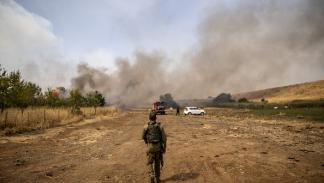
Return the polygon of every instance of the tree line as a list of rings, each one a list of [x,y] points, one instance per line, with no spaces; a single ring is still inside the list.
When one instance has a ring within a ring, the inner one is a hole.
[[[7,108],[13,107],[20,108],[23,114],[24,109],[30,106],[38,106],[61,107],[71,107],[73,112],[80,113],[80,107],[93,107],[104,106],[106,102],[103,95],[97,91],[90,92],[83,95],[79,90],[75,89],[68,92],[62,87],[58,90],[47,89],[44,93],[41,88],[37,84],[24,80],[21,75],[20,71],[16,71],[8,72],[0,65],[0,107],[2,112]],[[60,92],[66,93],[66,96],[62,96]]]

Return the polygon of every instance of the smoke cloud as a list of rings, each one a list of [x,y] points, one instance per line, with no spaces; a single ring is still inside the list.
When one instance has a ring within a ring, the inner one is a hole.
[[[318,0],[307,1],[297,0],[291,1],[267,0],[265,1],[241,1],[231,4],[221,1],[214,7],[208,10],[208,14],[198,27],[199,35],[198,39],[199,44],[189,50],[176,67],[170,70],[168,63],[169,58],[161,53],[136,52],[134,60],[118,59],[116,72],[108,73],[103,70],[93,68],[85,64],[79,65],[78,71],[79,75],[72,80],[73,87],[84,91],[96,89],[104,93],[112,103],[132,106],[151,102],[161,94],[170,92],[176,99],[183,98],[205,98],[209,96],[214,96],[222,92],[229,92],[234,93],[313,80],[324,79],[324,1]]]
[[[162,56],[158,53],[148,53],[136,52],[133,64],[127,58],[121,58],[116,61],[117,65],[116,71],[110,74],[107,73],[103,70],[93,68],[86,64],[82,64],[78,66],[78,70],[79,76],[73,79],[72,80],[72,86],[85,92],[95,89],[104,93],[110,103],[117,105],[123,105],[132,106],[146,103],[155,99],[156,95],[168,89],[168,86],[166,81],[167,75],[166,71],[164,69]]]
[[[51,23],[45,18],[29,12],[14,1],[10,0],[1,0],[0,5],[0,64],[9,71],[15,70],[19,70],[22,72],[23,78],[29,81],[32,81],[40,85],[41,87],[46,88],[51,86],[64,85],[68,86],[70,82],[66,82],[66,78],[72,78],[71,70],[74,70],[71,65],[62,63],[63,57],[60,55],[59,50],[61,40],[53,34]]]

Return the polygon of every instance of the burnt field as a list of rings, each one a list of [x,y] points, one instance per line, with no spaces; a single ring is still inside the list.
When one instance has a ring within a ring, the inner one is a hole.
[[[273,118],[269,116],[255,115],[247,110],[237,109],[208,108],[206,116],[175,116],[170,110],[167,115],[159,115],[158,120],[164,125],[168,138],[168,148],[165,157],[165,165],[162,170],[162,182],[324,182],[324,124],[320,121],[313,122],[307,119]],[[143,126],[147,121],[148,109],[135,109],[122,112],[115,116],[82,121],[52,128],[38,132],[9,136],[0,136],[0,182],[139,182],[147,182],[146,168],[145,145],[140,138]]]

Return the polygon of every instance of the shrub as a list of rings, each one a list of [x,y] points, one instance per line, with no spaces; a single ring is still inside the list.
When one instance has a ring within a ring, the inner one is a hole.
[[[213,102],[218,103],[226,103],[235,102],[235,100],[233,100],[231,94],[227,93],[222,93],[216,97],[213,101]]]
[[[241,98],[237,100],[239,101],[237,102],[242,103],[248,103],[249,102],[247,98]]]

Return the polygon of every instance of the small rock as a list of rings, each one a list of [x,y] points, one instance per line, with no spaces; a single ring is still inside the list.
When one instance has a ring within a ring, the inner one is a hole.
[[[300,115],[297,115],[297,118],[300,119],[304,119],[304,116]]]
[[[268,154],[268,152],[264,151],[262,151],[261,154]]]
[[[214,157],[219,157],[219,155],[215,155]]]
[[[24,160],[17,159],[15,163],[16,166],[20,166],[25,164],[26,161]]]
[[[243,147],[242,150],[246,151],[248,149],[245,147]]]
[[[311,150],[303,149],[298,150],[301,151],[305,153],[314,152],[316,151]]]
[[[291,156],[287,158],[296,162],[297,162],[301,161],[299,160],[294,157]]]
[[[52,171],[48,171],[47,173],[46,171],[46,176],[52,177],[53,176],[53,172]]]

